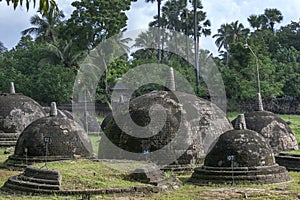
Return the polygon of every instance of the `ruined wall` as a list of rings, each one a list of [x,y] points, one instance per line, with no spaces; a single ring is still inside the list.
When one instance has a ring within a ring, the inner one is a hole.
[[[300,114],[300,98],[269,98],[267,99],[263,99],[263,102],[264,110],[270,111],[274,113],[281,114]],[[236,111],[249,112],[254,110],[255,108],[255,99],[251,100],[239,100],[235,102],[233,102],[229,100],[227,106],[227,111],[231,112],[232,111]]]

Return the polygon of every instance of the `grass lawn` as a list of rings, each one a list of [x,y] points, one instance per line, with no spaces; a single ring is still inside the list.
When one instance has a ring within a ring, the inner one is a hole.
[[[126,180],[127,174],[108,167],[108,166],[100,162],[92,161],[91,160],[79,159],[79,160],[52,162],[47,165],[49,169],[55,170],[59,170],[63,178],[62,183],[62,189],[66,190],[85,189],[109,188],[113,187],[118,188],[123,188],[130,187],[138,185],[144,185],[143,183]],[[44,166],[44,163],[40,163],[35,165],[35,167],[40,168]]]
[[[93,148],[93,152],[97,155],[98,155],[98,150],[99,142],[101,138],[100,136],[96,135],[89,135],[89,138],[92,144]]]
[[[183,186],[180,189],[163,193],[147,195],[132,196],[124,195],[95,195],[91,197],[92,200],[97,199],[107,199],[130,200],[132,199],[145,200],[149,199],[154,200],[178,200],[205,199],[209,200],[216,199],[249,199],[253,200],[278,199],[292,200],[300,198],[300,172],[289,172],[289,174],[293,180],[292,182],[279,184],[259,185],[239,185],[232,187],[230,185],[226,186],[198,186],[186,183],[190,175],[182,176],[177,176],[183,182]],[[103,164],[98,162],[81,159],[77,160],[48,163],[48,168],[53,169],[58,169],[62,175],[62,189],[87,189],[107,187],[128,187],[136,185],[143,185],[140,183],[134,182],[127,179],[127,174],[113,169],[109,168],[107,164]],[[0,193],[0,200],[13,199],[19,200],[28,199],[39,199],[43,200],[60,199],[81,199],[81,196],[59,196],[55,195],[49,196],[38,196]],[[300,141],[300,115],[278,115],[286,121],[291,122],[291,127],[296,136],[297,140]],[[3,185],[6,180],[11,176],[22,173],[19,171],[11,171],[4,169],[0,169],[0,185]],[[97,153],[100,136],[89,135],[90,138],[93,145],[94,152]],[[4,162],[7,159],[8,155],[4,154],[4,149],[0,147],[0,163]],[[227,113],[230,121],[240,113]],[[35,167],[40,167],[44,164],[39,164]]]

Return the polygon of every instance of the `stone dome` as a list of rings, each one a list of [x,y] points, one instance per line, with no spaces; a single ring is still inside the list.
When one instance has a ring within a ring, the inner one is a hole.
[[[15,149],[14,155],[9,157],[10,160],[24,160],[26,159],[30,161],[44,161],[46,153],[46,143],[45,139],[49,137],[48,150],[48,161],[53,160],[70,159],[76,157],[92,157],[92,146],[87,134],[78,123],[73,120],[66,117],[59,116],[55,113],[51,112],[50,116],[44,117],[37,120],[33,122],[28,126],[24,130],[21,134],[17,142]]]
[[[205,159],[203,167],[196,167],[189,181],[199,185],[217,184],[242,184],[265,184],[286,182],[291,180],[285,168],[276,164],[273,152],[267,142],[259,133],[245,129],[246,125],[244,115],[240,115],[235,126],[236,130],[231,130],[224,133],[215,141]]]
[[[15,138],[15,141],[10,143],[14,145],[16,140],[19,135],[25,128],[27,126],[32,122],[40,118],[45,116],[46,114],[41,106],[37,102],[30,98],[21,94],[15,93],[5,93],[0,95],[0,146],[8,142],[7,138]],[[15,135],[14,137],[11,135]]]
[[[262,101],[261,94],[257,92],[256,99],[255,111],[244,114],[245,118],[245,121],[247,125],[247,129],[255,131],[262,135],[267,141],[267,142],[271,147],[274,153],[277,153],[281,151],[298,150],[298,144],[294,134],[286,122],[277,116],[273,112],[264,111]],[[232,123],[234,124],[236,120],[235,118]]]
[[[298,144],[294,134],[286,122],[282,119],[271,112],[265,111],[252,111],[254,112],[245,113],[245,118],[248,129],[255,131],[262,135],[267,141],[267,142],[271,147],[275,154],[281,151],[298,150]],[[236,123],[234,119],[232,123]]]
[[[114,151],[113,149],[121,149],[130,152],[135,153],[132,159],[139,159],[138,153],[142,154],[145,150],[150,152],[154,152],[161,149],[167,145],[173,140],[180,140],[182,144],[187,144],[188,149],[182,149],[184,145],[179,145],[175,147],[174,151],[180,152],[181,157],[177,160],[178,164],[189,164],[194,163],[200,158],[204,157],[211,143],[222,133],[228,130],[233,129],[225,114],[220,108],[208,101],[197,97],[197,96],[181,92],[173,91],[162,91],[149,93],[138,97],[130,101],[129,108],[130,117],[135,124],[143,127],[151,123],[151,112],[156,109],[164,109],[166,113],[166,122],[160,130],[156,134],[149,137],[135,137],[124,132],[124,126],[131,126],[125,123],[120,128],[113,117],[106,125],[104,131],[107,138],[103,137],[100,142],[99,149],[99,158],[125,158],[118,150]],[[181,136],[175,139],[175,136],[179,130],[184,130],[180,132]],[[152,114],[152,117],[157,119],[157,116]],[[161,107],[155,108],[158,103]],[[165,157],[172,157],[170,154]],[[109,145],[110,142],[114,145]],[[113,148],[115,144],[117,147]],[[149,157],[151,158],[151,153]]]
[[[230,130],[221,135],[215,142],[211,150],[207,155],[204,162],[204,166],[217,167],[231,167],[231,163],[228,159],[228,156],[234,155],[235,159],[235,167],[244,167],[267,166],[274,165],[275,161],[273,153],[266,141],[261,135],[256,132],[249,130]]]

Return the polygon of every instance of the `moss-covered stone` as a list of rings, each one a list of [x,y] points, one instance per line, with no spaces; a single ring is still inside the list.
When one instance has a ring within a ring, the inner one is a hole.
[[[14,155],[9,158],[12,159],[21,159],[26,160],[25,156],[26,154],[28,159],[35,158],[39,158],[44,161],[46,150],[45,136],[50,138],[48,145],[48,159],[55,158],[55,160],[63,159],[67,158],[71,159],[77,156],[84,157],[92,157],[92,146],[87,134],[75,121],[70,119],[66,117],[52,116],[48,116],[37,120],[32,123],[23,131],[18,140],[15,149]]]
[[[231,162],[228,158],[228,156],[233,155],[234,157],[234,167],[247,167],[264,166],[273,165],[275,162],[273,153],[269,146],[266,142],[264,138],[257,133],[253,131],[249,130],[232,130],[226,132],[219,137],[216,142],[211,151],[207,155],[205,159],[204,165],[214,167],[231,167]]]
[[[21,133],[29,124],[35,120],[45,116],[46,114],[41,106],[36,102],[32,99],[28,97],[21,94],[1,94],[0,97],[0,132],[11,133],[17,133],[15,132]]]
[[[294,134],[286,122],[271,112],[265,111],[255,111],[253,112],[245,113],[245,118],[248,129],[255,131],[262,135],[267,141],[267,142],[271,147],[275,154],[281,151],[298,150],[298,144]],[[234,124],[236,119],[232,123]]]
[[[208,101],[187,93],[162,91],[143,95],[134,99],[130,102],[129,111],[132,121],[139,126],[145,127],[151,123],[151,109],[158,104],[165,110],[166,116],[166,120],[162,128],[157,134],[146,137],[135,137],[123,131],[125,126],[131,126],[125,122],[129,119],[124,119],[125,123],[120,128],[113,118],[107,123],[104,131],[107,138],[102,138],[99,147],[99,158],[123,158],[121,151],[124,150],[129,152],[142,154],[145,149],[154,152],[163,148],[173,140],[180,130],[185,130],[180,132],[180,137],[181,143],[188,144],[186,150],[181,146],[175,146],[173,151],[181,152],[181,157],[177,160],[179,164],[189,164],[194,163],[199,159],[205,155],[211,143],[222,133],[228,130],[233,129],[224,112],[215,105]],[[109,145],[107,139],[116,147]],[[120,152],[111,149],[121,149]],[[122,110],[118,115],[122,117]],[[170,157],[173,155],[164,155]],[[137,160],[140,157],[135,156]]]

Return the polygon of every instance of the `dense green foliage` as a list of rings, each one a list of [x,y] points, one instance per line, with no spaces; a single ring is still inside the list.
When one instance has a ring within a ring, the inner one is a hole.
[[[299,52],[297,48],[299,37],[299,28],[300,22],[293,22],[276,30],[274,24],[280,23],[283,17],[280,11],[276,9],[265,9],[264,13],[260,15],[251,15],[248,19],[250,26],[249,28],[244,28],[244,25],[238,23],[238,21],[222,25],[217,34],[213,35],[216,39],[216,44],[219,48],[220,55],[216,60],[222,72],[228,98],[232,100],[245,99],[253,98],[258,90],[256,67],[258,65],[260,77],[261,93],[264,98],[287,97],[291,96],[296,97],[300,97],[299,82]]]
[[[129,10],[131,2],[137,0],[121,0],[107,1],[103,0],[87,1],[76,1],[72,3],[75,8],[70,18],[65,20],[64,15],[61,11],[54,9],[43,12],[43,15],[36,14],[30,20],[32,26],[22,31],[22,37],[17,45],[13,49],[8,51],[0,42],[0,82],[0,92],[8,92],[8,86],[11,81],[15,82],[16,87],[16,91],[30,96],[39,102],[46,103],[53,101],[60,103],[70,102],[72,99],[73,86],[80,62],[89,52],[89,50],[108,38],[118,33],[126,27],[127,17],[124,12]],[[110,82],[100,80],[99,87],[98,100],[102,100],[107,101],[107,98],[103,98],[108,91],[103,89],[113,85],[116,78],[126,71],[128,62],[126,56],[108,66],[108,77],[104,78]],[[18,1],[12,1],[17,7]]]
[[[0,43],[0,91],[7,92],[7,88],[10,81],[15,81],[17,92],[21,92],[34,98],[40,102],[48,103],[55,100],[61,103],[70,102],[72,93],[74,80],[79,68],[79,64],[94,47],[116,34],[124,31],[127,21],[126,11],[130,9],[130,4],[137,0],[122,0],[106,1],[102,0],[88,1],[81,0],[72,3],[75,9],[69,19],[64,19],[63,13],[57,9],[45,10],[42,15],[34,15],[31,19],[32,26],[22,31],[23,35],[18,45],[9,51]],[[238,20],[221,25],[217,32],[212,34],[219,51],[219,55],[213,58],[222,74],[227,96],[232,102],[242,99],[253,99],[258,89],[256,68],[259,68],[261,92],[263,98],[290,97],[300,97],[300,22],[292,22],[284,26],[278,25],[284,17],[278,9],[268,8],[262,14],[248,16],[249,25],[241,24]],[[159,27],[172,30],[187,36],[186,39],[171,32],[163,30],[155,34],[151,32],[141,33],[134,43],[134,47],[140,48],[129,56],[125,55],[120,57],[107,66],[101,66],[107,69],[105,75],[100,79],[97,89],[96,100],[109,103],[111,91],[117,79],[129,70],[142,64],[159,62],[171,66],[188,80],[198,95],[204,97],[208,97],[208,90],[204,81],[200,79],[200,85],[196,86],[197,79],[191,63],[195,63],[194,45],[192,41],[211,34],[210,28],[211,24],[202,5],[200,0],[170,0],[164,1],[146,0],[145,2],[157,3],[158,14],[148,26],[153,27]],[[205,63],[208,57],[212,58],[212,54],[205,50],[198,50],[199,63]],[[137,91],[137,95],[155,89],[163,89],[163,86],[154,85],[146,86]],[[22,1],[7,0],[17,5]],[[122,45],[127,48],[128,43],[121,41]],[[158,44],[163,51],[157,51]]]

